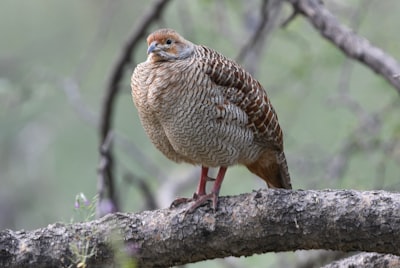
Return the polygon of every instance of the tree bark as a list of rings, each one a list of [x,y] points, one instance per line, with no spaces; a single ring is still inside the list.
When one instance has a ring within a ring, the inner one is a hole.
[[[362,253],[340,260],[333,262],[330,264],[323,266],[323,268],[340,268],[344,267],[361,268],[373,268],[377,267],[382,268],[387,268],[400,267],[400,257],[395,255],[388,254],[368,253]]]
[[[135,257],[139,267],[164,267],[230,256],[247,256],[268,252],[291,251],[299,249],[328,249],[346,251],[366,251],[400,255],[400,194],[381,191],[328,190],[316,191],[265,190],[267,189],[237,196],[220,198],[218,209],[215,214],[209,206],[201,207],[191,214],[185,213],[189,204],[176,208],[142,212],[137,214],[125,213],[111,214],[91,222],[68,224],[55,223],[43,228],[31,231],[15,231],[7,230],[0,232],[0,265],[10,267],[43,267],[66,266],[71,264],[108,265],[115,264],[122,252]]]

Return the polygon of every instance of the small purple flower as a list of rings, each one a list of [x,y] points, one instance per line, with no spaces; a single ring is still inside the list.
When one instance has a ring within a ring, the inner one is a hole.
[[[81,203],[83,202],[83,205],[86,206],[90,206],[91,202],[88,200],[84,194],[84,193],[80,192],[82,193],[77,194],[75,198],[75,201],[74,206],[77,210],[78,209],[81,207]]]
[[[90,202],[83,193],[80,193],[81,200],[82,200],[85,206],[89,206],[90,204]]]

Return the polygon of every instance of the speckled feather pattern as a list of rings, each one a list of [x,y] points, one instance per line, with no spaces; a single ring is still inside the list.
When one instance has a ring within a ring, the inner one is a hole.
[[[138,110],[143,127],[153,144],[167,157],[176,162],[183,162],[210,167],[230,166],[238,164],[246,165],[249,169],[267,181],[268,185],[274,187],[291,188],[290,179],[285,157],[283,151],[283,137],[277,116],[264,89],[260,83],[256,80],[239,65],[213,50],[203,46],[195,45],[183,39],[194,48],[190,55],[182,59],[157,61],[148,60],[138,65],[133,72],[131,83],[133,100]],[[278,178],[270,178],[276,175],[259,174],[270,170],[279,174]]]

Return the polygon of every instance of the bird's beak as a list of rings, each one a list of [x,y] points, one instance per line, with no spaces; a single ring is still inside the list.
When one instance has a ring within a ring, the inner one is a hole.
[[[159,50],[158,45],[159,44],[155,41],[153,41],[149,46],[147,50],[147,54],[149,55],[151,53]]]

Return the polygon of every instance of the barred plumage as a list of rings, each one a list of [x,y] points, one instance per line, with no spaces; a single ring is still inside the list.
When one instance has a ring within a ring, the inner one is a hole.
[[[265,91],[259,82],[235,62],[207,47],[194,44],[186,40],[172,29],[161,29],[148,36],[148,59],[136,67],[131,80],[133,100],[138,110],[141,121],[146,132],[153,143],[165,156],[176,162],[184,162],[203,166],[202,173],[199,185],[194,197],[196,203],[192,206],[192,210],[208,199],[213,199],[215,209],[220,187],[227,167],[238,164],[244,165],[252,172],[264,179],[270,187],[291,189],[290,178],[283,149],[283,135],[275,112]],[[207,180],[208,167],[221,167],[210,195],[205,194],[205,184]]]

